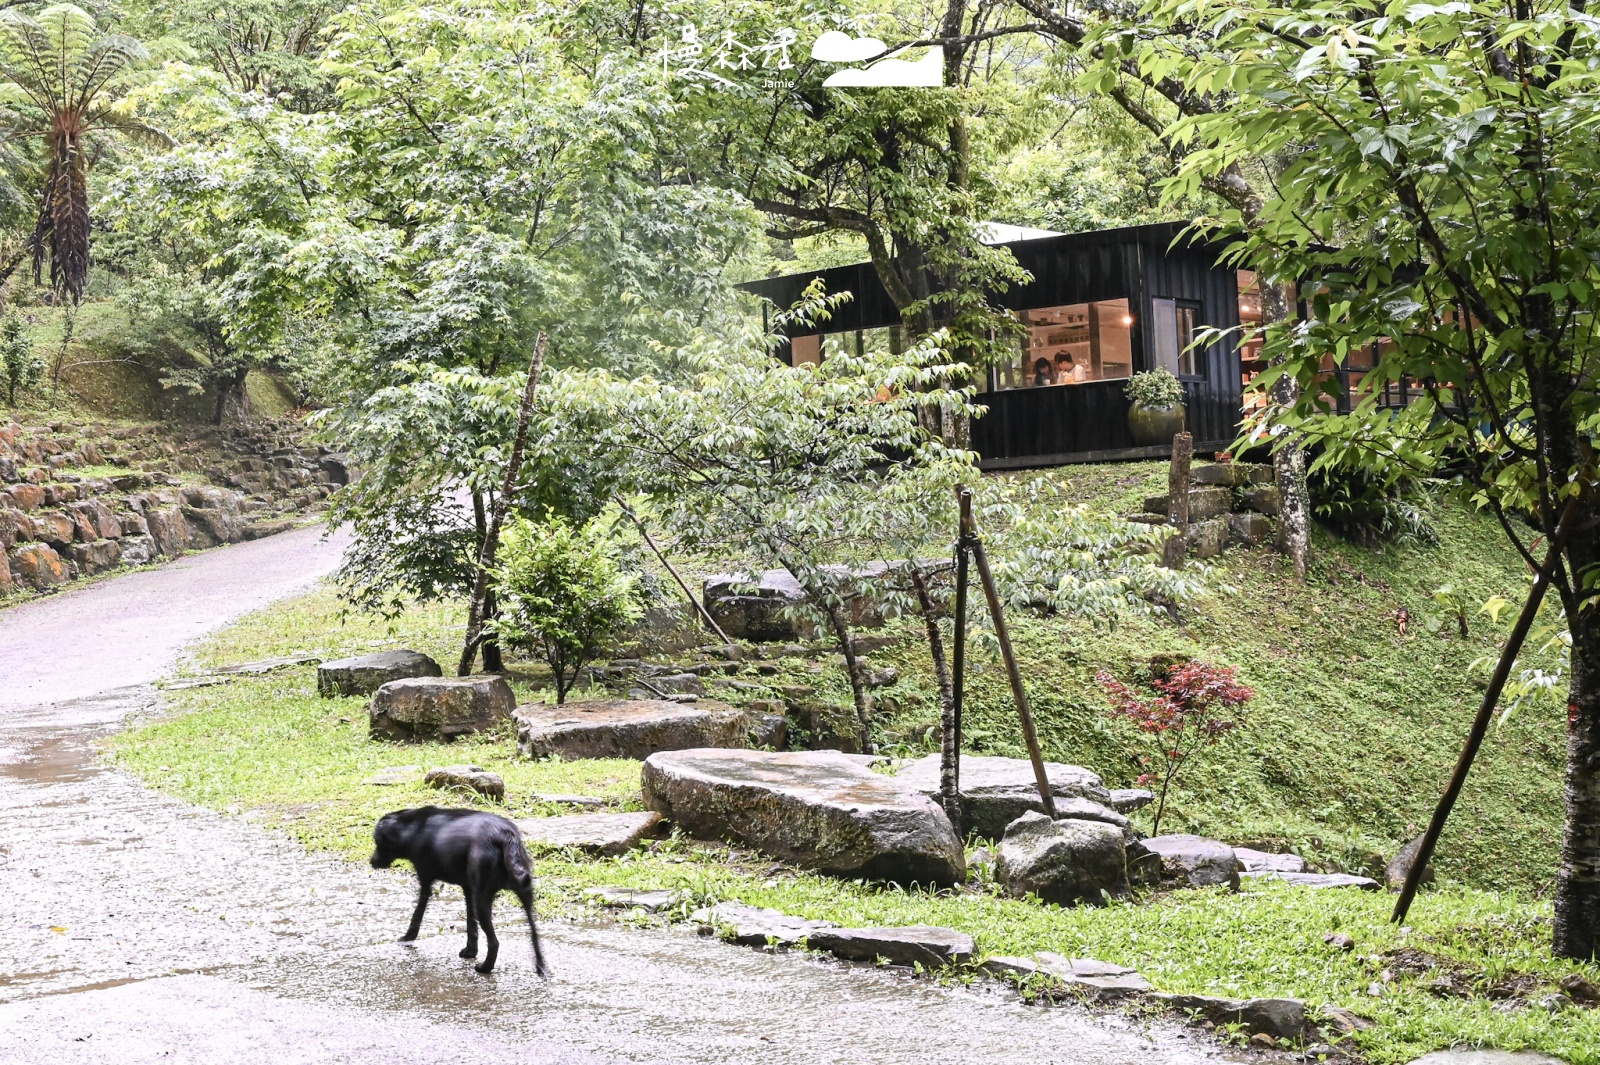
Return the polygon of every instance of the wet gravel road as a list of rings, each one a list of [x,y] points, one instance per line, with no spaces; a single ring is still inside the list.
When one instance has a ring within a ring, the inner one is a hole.
[[[185,642],[249,610],[301,589],[332,568],[342,547],[306,530],[218,551],[0,612],[0,1062],[137,1063],[532,1062],[947,1063],[982,1062],[1135,1065],[1229,1060],[1219,1050],[1167,1025],[1148,1027],[1067,1008],[1029,1008],[997,990],[942,989],[926,981],[797,955],[770,956],[681,933],[632,931],[601,924],[545,923],[553,980],[534,979],[513,907],[501,903],[503,946],[498,973],[481,978],[456,956],[459,896],[444,898],[429,913],[435,929],[412,947],[394,943],[412,904],[407,877],[314,855],[242,818],[201,810],[144,788],[98,761],[98,741],[157,698],[150,686]]]

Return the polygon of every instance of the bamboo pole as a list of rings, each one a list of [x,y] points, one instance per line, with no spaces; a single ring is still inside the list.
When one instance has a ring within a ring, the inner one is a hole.
[[[708,609],[692,591],[676,569],[655,542],[637,513],[622,499],[617,498],[617,502],[623,512],[637,527],[646,543],[675,581],[707,627],[726,645],[732,642],[710,614]]]
[[[1018,711],[1025,742],[1029,753],[1045,813],[1053,820],[1057,814],[1025,688],[1005,621],[999,596],[989,565],[985,548],[972,520],[969,505],[963,513],[964,533],[969,536],[970,548],[991,615]]]
[[[1438,803],[1407,873],[1403,887],[1391,916],[1392,923],[1400,923],[1405,919],[1440,836],[1486,735],[1496,705],[1560,560],[1560,553],[1575,524],[1579,498],[1575,495],[1568,502],[1551,537],[1543,566],[1538,570],[1524,606],[1501,654],[1448,784]]]

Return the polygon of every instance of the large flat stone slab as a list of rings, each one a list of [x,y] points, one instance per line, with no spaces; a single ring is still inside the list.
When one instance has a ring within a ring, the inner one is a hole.
[[[687,833],[699,838],[736,840],[782,860],[835,875],[896,882],[950,885],[966,879],[963,845],[942,810],[921,793],[896,778],[881,775],[836,752],[775,752],[701,749],[653,754],[643,763],[642,786],[646,805],[664,814]]]
[[[962,755],[959,770],[959,788],[962,799],[964,830],[989,838],[1000,838],[1009,824],[1028,811],[1044,812],[1031,762],[1026,759],[986,756]],[[1098,774],[1081,767],[1058,763],[1044,764],[1053,796],[1058,802],[1081,798],[1104,806],[1111,802],[1111,794],[1103,785]],[[940,788],[940,756],[930,755],[917,760],[900,771],[897,778],[937,802]]]
[[[428,655],[410,650],[392,650],[327,661],[320,664],[317,672],[318,692],[325,697],[370,695],[390,681],[422,677],[440,677],[442,673],[439,664]]]
[[[1133,968],[1086,958],[1072,958],[1051,952],[1038,952],[1035,956],[1040,970],[1065,985],[1085,992],[1098,1000],[1143,993],[1152,990],[1150,983]]]
[[[612,886],[600,886],[585,890],[583,894],[586,900],[602,908],[626,910],[636,909],[652,914],[679,904],[688,897],[684,892],[667,889],[634,889]]]
[[[640,812],[587,814],[544,818],[530,818],[515,822],[530,850],[549,850],[572,848],[590,856],[611,857],[625,853],[659,832],[662,820],[659,812]]]
[[[465,678],[415,678],[390,681],[378,688],[369,707],[370,728],[373,737],[401,741],[432,739],[448,740],[488,729],[508,720],[515,705],[515,696],[504,678],[497,676],[476,676]]]
[[[701,748],[742,748],[748,745],[748,720],[743,712],[729,705],[708,700],[687,704],[670,701],[639,699],[570,703],[564,706],[525,705],[515,710],[520,755],[539,759],[558,755],[567,759],[590,758],[622,758],[642,760],[657,752]]]
[[[744,946],[795,946],[817,932],[835,927],[830,922],[810,920],[786,914],[772,908],[759,908],[736,902],[724,902],[691,914],[691,919],[699,922],[730,941]]]
[[[814,931],[806,939],[810,949],[825,951],[847,960],[874,961],[881,959],[896,965],[920,965],[926,968],[938,968],[970,961],[976,951],[973,938],[965,933],[946,928],[918,925],[899,927],[837,928]]]
[[[1303,873],[1307,871],[1305,858],[1297,855],[1286,853],[1271,853],[1243,847],[1234,847],[1234,853],[1245,873],[1262,872]]]
[[[1333,873],[1324,874],[1299,872],[1285,872],[1269,870],[1253,871],[1248,870],[1240,874],[1243,879],[1276,880],[1296,886],[1312,889],[1350,888],[1373,891],[1378,890],[1380,884],[1373,878],[1353,874]]]

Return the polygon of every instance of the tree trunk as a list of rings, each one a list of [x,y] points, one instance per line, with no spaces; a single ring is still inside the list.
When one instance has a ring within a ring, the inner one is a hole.
[[[852,689],[855,708],[861,735],[862,753],[875,754],[875,748],[872,738],[870,702],[861,673],[859,661],[855,653],[848,625],[842,607],[832,603],[827,609],[830,620],[843,655]]]
[[[1291,438],[1280,443],[1273,452],[1275,480],[1279,496],[1278,545],[1289,558],[1297,577],[1303,581],[1306,576],[1309,559],[1310,507],[1306,479],[1306,461],[1304,449],[1297,439]],[[1281,285],[1262,283],[1260,287],[1263,327],[1290,319],[1290,307],[1286,292]],[[1282,409],[1291,408],[1301,396],[1298,382],[1286,375],[1276,381],[1271,390],[1271,403]]]
[[[1566,823],[1554,901],[1554,954],[1583,961],[1600,957],[1600,616],[1592,607],[1567,617],[1573,640],[1570,668],[1567,760],[1565,786]],[[1594,554],[1593,547],[1578,550]]]
[[[504,673],[504,665],[502,651],[495,633],[489,632],[482,638],[481,649],[484,671],[490,673]],[[497,596],[492,585],[486,592],[484,615],[486,621],[496,618],[498,614]]]
[[[542,331],[538,336],[530,365],[500,494],[489,513],[475,572],[462,654],[458,666],[457,676],[470,675],[484,632],[483,627],[488,615],[491,572],[496,560],[501,528],[515,492],[517,478],[520,473],[528,425],[532,413],[533,399],[543,365],[548,338]]]

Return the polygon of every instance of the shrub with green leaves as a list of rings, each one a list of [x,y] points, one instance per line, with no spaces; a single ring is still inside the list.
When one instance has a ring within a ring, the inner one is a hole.
[[[1157,409],[1171,408],[1184,401],[1184,392],[1180,381],[1169,370],[1158,368],[1154,370],[1133,374],[1123,392],[1131,402]]]
[[[13,310],[0,319],[0,385],[5,386],[8,406],[15,406],[19,390],[31,388],[42,378],[45,367],[44,359],[36,353],[34,343],[27,333],[27,324],[23,316]]]
[[[621,566],[613,522],[601,517],[578,526],[561,517],[551,516],[541,523],[519,518],[505,533],[495,573],[502,614],[490,624],[504,645],[537,654],[551,667],[558,704],[564,703],[580,671],[641,614],[638,578]]]

